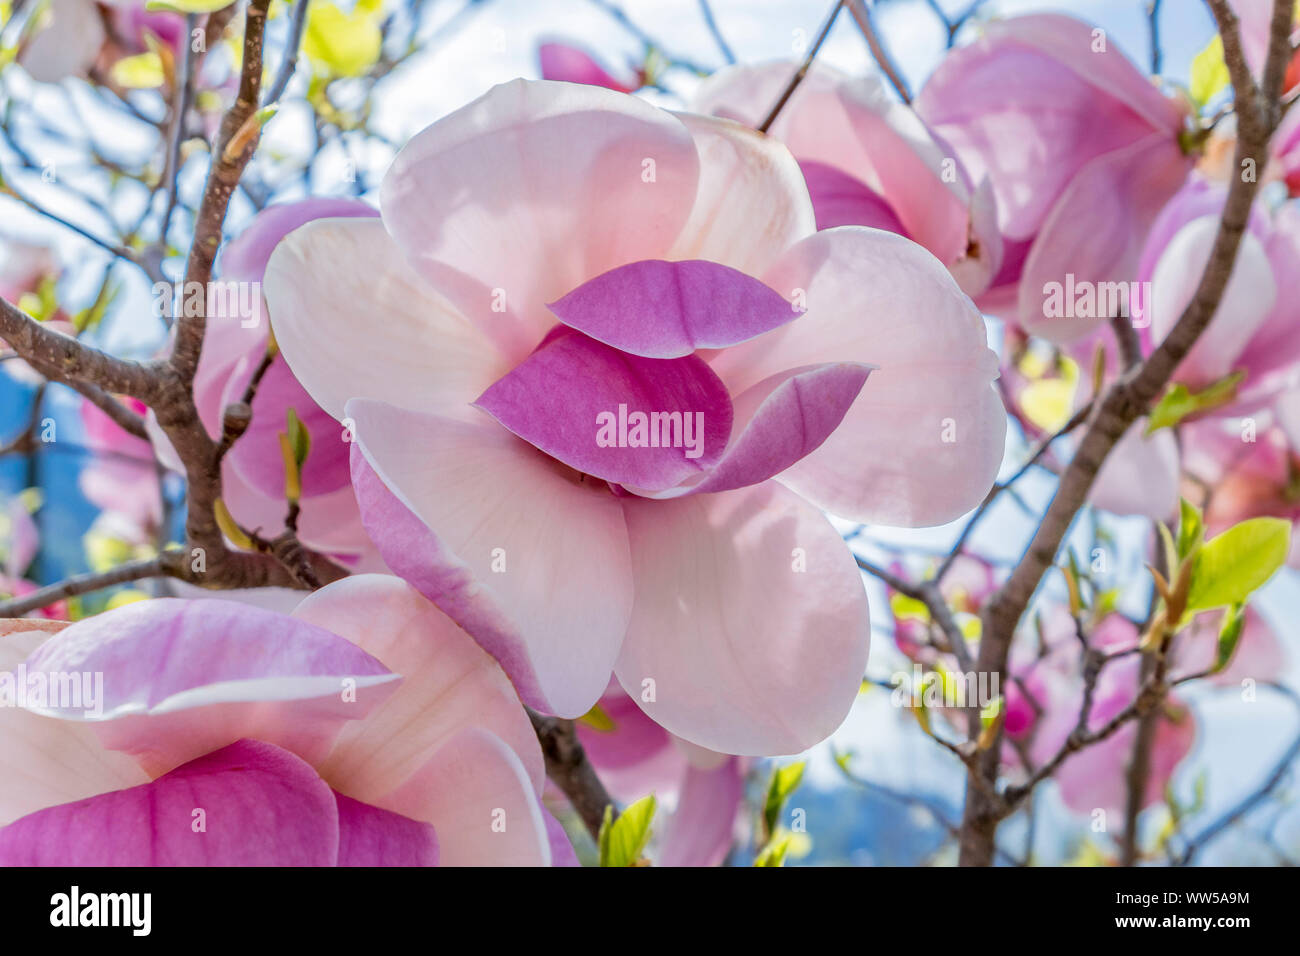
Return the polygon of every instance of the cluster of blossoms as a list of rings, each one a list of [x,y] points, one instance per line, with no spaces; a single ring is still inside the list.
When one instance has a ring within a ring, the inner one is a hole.
[[[377,202],[314,198],[268,206],[220,253],[220,279],[257,289],[242,312],[208,319],[193,395],[202,426],[219,442],[227,408],[249,399],[251,423],[220,461],[223,504],[241,527],[275,527],[288,491],[280,435],[291,415],[311,438],[294,497],[298,538],[354,574],[276,611],[215,599],[143,600],[75,623],[9,622],[0,662],[26,675],[102,674],[105,695],[92,719],[80,702],[37,700],[0,711],[1,761],[19,781],[0,796],[0,862],[110,864],[541,864],[574,862],[573,849],[545,807],[542,755],[526,710],[585,721],[577,732],[616,798],[671,792],[677,805],[657,847],[662,864],[718,864],[732,846],[749,758],[799,753],[830,736],[856,700],[866,668],[871,620],[859,566],[826,512],[856,522],[907,527],[947,524],[984,501],[1004,457],[1008,400],[1027,431],[1046,430],[1022,400],[1051,368],[1088,363],[1100,344],[1118,375],[1121,349],[1105,312],[1045,307],[1046,289],[1132,283],[1137,347],[1147,355],[1179,317],[1206,262],[1226,188],[1194,165],[1191,103],[1161,89],[1079,20],[1041,14],[992,22],[977,41],[946,56],[912,106],[898,102],[875,76],[851,77],[815,64],[766,133],[757,132],[796,64],[737,65],[706,79],[680,114],[652,106],[588,57],[558,44],[542,48],[543,79],[505,83],[418,133],[398,152]],[[1170,518],[1183,480],[1198,482],[1210,531],[1258,513],[1298,518],[1295,282],[1300,225],[1287,203],[1256,213],[1217,321],[1175,376],[1192,395],[1232,387],[1170,430],[1127,438],[1101,476],[1094,500],[1112,511]],[[1050,758],[1076,729],[1083,663],[1076,616],[1054,606],[1015,645],[1004,707],[1006,772],[1024,774]],[[147,441],[126,434],[88,405],[84,430],[101,459],[81,480],[87,497],[128,517],[141,546],[159,535],[157,462],[186,471],[151,411]],[[1129,707],[1139,690],[1138,625],[1111,609],[1086,622],[1094,648],[1115,658],[1092,691],[1091,728]],[[1063,764],[1060,789],[1071,809],[1123,808],[1122,768],[1138,731],[1133,725]],[[1173,696],[1160,714],[1146,802],[1156,801],[1195,737],[1195,715]],[[966,560],[943,582],[948,603],[974,616],[998,582],[990,567]],[[927,641],[928,621],[896,614],[898,648],[928,668],[956,667]],[[1281,650],[1253,613],[1234,668],[1274,666]],[[1203,635],[1187,632],[1174,651],[1177,672],[1202,669]],[[1004,365],[988,346],[982,311],[1006,323]],[[79,0],[57,0],[52,23],[25,50],[77,15]],[[625,409],[650,414],[650,433],[628,440]],[[1288,183],[1294,149],[1284,126],[1274,151]],[[1228,454],[1245,415],[1259,428]],[[617,420],[618,440],[598,440],[598,422]],[[1080,386],[1065,404],[1070,413],[1091,398]],[[1051,352],[1035,375],[1027,355]]]

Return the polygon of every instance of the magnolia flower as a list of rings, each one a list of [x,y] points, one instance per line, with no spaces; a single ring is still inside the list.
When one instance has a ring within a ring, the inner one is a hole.
[[[1062,14],[1035,14],[991,22],[977,41],[947,55],[916,99],[916,111],[937,136],[951,144],[973,178],[992,181],[1004,245],[1002,264],[989,292],[979,301],[983,309],[1021,324],[1027,330],[1061,344],[1080,337],[1110,318],[1094,308],[1088,314],[1050,317],[1044,303],[1050,283],[1129,281],[1133,276],[1143,237],[1159,210],[1184,181],[1192,163],[1178,142],[1189,112],[1187,104],[1165,96],[1109,42],[1104,32]]]
[[[141,539],[153,540],[162,521],[161,488],[152,448],[149,442],[129,434],[90,401],[83,401],[79,408],[87,447],[91,452],[91,458],[77,476],[78,484],[85,497],[100,510],[120,513],[129,526],[139,530]],[[147,407],[137,399],[126,397],[119,400],[128,408],[141,415],[147,414]]]
[[[1185,465],[1189,481],[1188,496],[1193,500],[1203,500],[1207,533],[1211,536],[1242,521],[1258,517],[1281,517],[1293,523],[1300,521],[1300,426],[1294,415],[1295,398],[1291,395],[1281,397],[1275,407],[1277,424],[1271,424],[1266,415],[1258,422],[1249,418],[1237,421],[1208,419],[1181,428]],[[1294,534],[1287,564],[1300,568],[1300,544]]]
[[[8,236],[0,236],[0,297],[27,311],[49,327],[70,334],[74,331],[67,316],[59,307],[54,294],[55,284],[61,270],[58,258],[51,248]],[[24,360],[16,358],[8,343],[0,340],[0,356],[4,356],[3,368],[6,374],[25,384],[37,384],[45,380]]]
[[[234,518],[245,527],[279,528],[285,512],[285,473],[278,435],[286,430],[288,409],[292,409],[311,435],[311,449],[302,469],[299,535],[304,544],[327,552],[350,564],[373,562],[373,549],[365,533],[351,485],[344,429],[311,398],[294,376],[282,357],[276,356],[261,379],[252,402],[252,421],[222,461],[223,497]],[[200,362],[194,379],[194,398],[201,421],[214,439],[221,436],[224,409],[242,399],[245,389],[266,354],[271,335],[260,288],[270,253],[285,235],[306,222],[323,217],[376,217],[376,210],[362,202],[348,199],[308,199],[272,206],[259,213],[223,251],[219,287],[227,288],[226,302],[239,302],[239,308],[208,316]],[[153,418],[149,429],[163,461],[175,471],[185,470]]]
[[[15,495],[8,498],[0,512],[0,554],[4,557],[0,568],[0,597],[22,597],[38,589],[37,585],[23,577],[36,557],[40,547],[40,533],[31,513],[28,495]],[[58,601],[51,605],[31,612],[28,617],[63,618],[66,614],[66,602]]]
[[[382,184],[381,220],[317,220],[292,233],[273,253],[264,286],[277,340],[294,373],[318,403],[354,431],[353,478],[366,527],[390,567],[416,585],[497,658],[530,706],[564,716],[580,716],[598,700],[613,673],[654,720],[676,735],[720,753],[796,753],[833,732],[856,696],[866,658],[869,628],[865,593],[853,557],[817,505],[858,520],[914,525],[947,522],[974,506],[989,489],[1001,456],[1006,419],[991,383],[997,371],[980,316],[934,257],[900,236],[853,226],[818,233],[798,165],[782,145],[730,121],[664,112],[632,97],[589,86],[518,80],[496,88],[420,133],[401,151]]]
[[[935,137],[912,109],[890,97],[877,74],[852,77],[816,63],[781,111],[769,132],[788,146],[803,171],[820,229],[849,225],[874,226],[906,236],[923,245],[947,266],[965,292],[974,295],[984,291],[1001,264],[1002,250],[992,190],[985,179],[976,185],[950,148]],[[734,66],[716,72],[702,83],[691,105],[694,111],[736,119],[753,127],[761,124],[799,66],[790,61]]]
[[[660,802],[654,829],[658,835],[652,859],[660,866],[717,866],[723,864],[733,845],[738,815],[743,809],[745,759],[709,751],[675,737],[648,717],[614,681],[591,716],[575,726],[585,752],[613,797],[627,803],[653,792]]]
[[[1006,735],[1009,739],[1002,758],[1012,767],[1022,767],[1026,755],[1032,768],[1042,766],[1057,753],[1077,726],[1084,699],[1083,665],[1074,618],[1059,604],[1042,616],[1042,642],[1047,652],[1039,654],[1039,640],[1021,640],[1013,649],[1011,671],[1015,678],[1006,684]],[[1126,770],[1132,758],[1137,732],[1137,720],[1130,720],[1104,740],[1087,746],[1067,757],[1054,776],[1066,807],[1085,815],[1099,809],[1122,816],[1127,798]],[[1174,694],[1169,694],[1159,712],[1151,750],[1150,768],[1141,801],[1142,809],[1161,802],[1173,774],[1192,749],[1196,734],[1195,714]],[[1094,733],[1133,703],[1140,685],[1141,655],[1129,653],[1105,664],[1097,678],[1085,727]],[[1089,646],[1108,654],[1132,650],[1139,640],[1136,626],[1119,614],[1109,614],[1089,630]]]
[[[538,45],[538,58],[542,79],[569,82],[598,86],[625,93],[630,93],[644,85],[644,77],[639,75],[627,82],[617,79],[603,68],[595,59],[581,49],[565,43],[549,42]]]
[[[37,82],[53,83],[70,76],[85,76],[104,56],[110,63],[123,56],[144,52],[149,49],[146,37],[151,35],[176,52],[188,39],[184,17],[170,12],[149,12],[143,0],[111,0],[102,4],[89,0],[50,0],[31,32],[30,38],[19,53],[18,61]]]
[[[504,674],[465,634],[411,588],[393,577],[358,575],[326,587],[304,600],[291,617],[226,601],[164,599],[140,602],[69,625],[5,621],[0,650],[0,688],[11,705],[0,708],[0,761],[6,782],[0,793],[0,864],[9,865],[421,865],[545,864],[551,859],[550,838],[537,793],[544,780],[542,757],[529,720]],[[54,693],[81,683],[84,695]]]
[[[1209,410],[1214,415],[1238,414],[1263,407],[1270,399],[1295,382],[1300,369],[1300,233],[1300,210],[1287,203],[1271,214],[1256,207],[1240,245],[1230,278],[1213,320],[1176,371],[1173,379],[1198,392],[1238,371],[1246,375],[1233,402]],[[1137,273],[1138,283],[1149,283],[1150,327],[1139,330],[1145,352],[1165,338],[1193,296],[1216,237],[1227,189],[1195,178],[1175,196],[1157,218],[1143,248]]]

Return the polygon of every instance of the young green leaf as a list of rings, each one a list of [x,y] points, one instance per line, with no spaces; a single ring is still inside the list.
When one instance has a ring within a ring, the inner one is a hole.
[[[1211,672],[1216,674],[1221,673],[1230,663],[1237,647],[1245,623],[1245,610],[1244,605],[1233,605],[1226,613],[1218,636],[1215,661]]]
[[[1176,551],[1179,561],[1185,559],[1195,551],[1204,541],[1204,526],[1201,511],[1193,505],[1185,498],[1180,498],[1180,520]]]
[[[764,802],[763,814],[764,834],[769,837],[774,834],[785,802],[800,784],[806,766],[804,762],[799,762],[774,769]]]
[[[791,843],[791,836],[785,837],[771,841],[760,851],[754,862],[754,867],[782,867]]]
[[[1216,382],[1197,392],[1193,392],[1179,382],[1167,390],[1149,416],[1146,434],[1149,435],[1161,428],[1175,426],[1188,416],[1220,407],[1236,397],[1237,387],[1244,377],[1244,372],[1236,372]]]
[[[291,406],[286,412],[287,424],[287,436],[293,452],[293,457],[299,468],[304,464],[310,452],[311,446],[311,436],[309,431]]]
[[[1204,544],[1196,556],[1185,610],[1194,612],[1244,603],[1249,596],[1266,582],[1285,563],[1290,543],[1290,523],[1281,518],[1252,518],[1224,531]]]
[[[598,838],[600,867],[627,867],[637,865],[651,836],[650,826],[657,806],[655,796],[649,795],[628,806],[618,818],[614,820],[612,807],[607,807]]]

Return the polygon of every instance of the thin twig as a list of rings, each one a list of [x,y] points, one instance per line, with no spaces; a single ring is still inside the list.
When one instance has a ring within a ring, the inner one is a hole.
[[[817,36],[801,64],[762,123],[757,128],[759,132],[766,133],[770,128],[797,88],[802,83],[844,4],[846,0],[836,0],[835,5],[827,16]]]

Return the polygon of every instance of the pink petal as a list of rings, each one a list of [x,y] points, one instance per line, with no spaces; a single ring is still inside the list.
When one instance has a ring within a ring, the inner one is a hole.
[[[709,469],[721,457],[732,429],[732,408],[725,386],[706,363],[693,354],[671,359],[646,358],[620,351],[571,330],[561,328],[525,361],[483,393],[475,404],[512,432],[577,471],[617,483],[661,491]],[[675,429],[668,418],[650,418],[654,415],[678,415]],[[635,431],[637,413],[641,416],[640,432]]]
[[[916,244],[889,233],[857,227],[821,231],[793,248],[764,279],[769,286],[804,301],[808,311],[794,322],[764,337],[720,353],[712,362],[733,395],[789,367],[852,361],[872,365],[872,374],[838,429],[814,452],[780,475],[781,481],[820,506],[847,519],[897,525],[927,525],[948,522],[979,504],[991,486],[1002,458],[1007,417],[993,385],[998,360],[988,348],[982,318],[940,263]]]
[[[793,320],[798,313],[777,293],[751,277],[727,266],[702,260],[675,261],[647,260],[623,265],[588,281],[548,306],[562,323],[600,342],[633,355],[657,359],[686,357],[703,348],[721,348],[747,341]]]
[[[349,642],[323,629],[271,612],[226,601],[163,599],[134,603],[75,623],[41,646],[25,661],[28,673],[103,675],[97,714],[84,701],[50,700],[43,708],[29,703],[27,709],[68,720],[91,720],[106,747],[131,753],[154,775],[248,735],[284,746],[308,759],[319,758],[346,719],[362,717],[370,706],[391,691],[397,676]],[[352,687],[355,681],[355,700],[344,691]]]
[[[846,715],[860,686],[869,640],[868,602],[856,564],[837,532],[816,509],[772,481],[741,490],[662,501],[623,498],[632,550],[636,603],[616,672],[621,685],[658,724],[688,741],[719,752],[768,755],[799,752],[829,735]]]
[[[431,822],[437,833],[441,866],[549,866],[551,861],[550,839],[538,798],[518,757],[505,743],[488,731],[468,726],[451,738],[411,779],[382,802],[386,808],[411,818]]]
[[[1094,52],[1092,27],[1080,20],[1045,13],[991,22],[978,40],[945,56],[916,99],[917,112],[960,156],[975,179],[989,176],[997,195],[1004,237],[1016,240],[1033,236],[1077,172],[1091,160],[1157,132],[1172,147],[1182,123],[1182,112],[1109,44],[1104,52]]]
[[[586,713],[604,690],[625,634],[632,601],[632,581],[625,523],[617,498],[571,472],[492,422],[470,425],[356,399],[347,408],[357,427],[357,445],[353,455],[354,482],[365,523],[390,567],[438,605],[501,664],[528,705],[570,718]]]
[[[1065,283],[1068,276],[1095,284],[1133,281],[1146,231],[1166,201],[1179,189],[1191,165],[1174,140],[1161,131],[1092,161],[1077,172],[1043,222],[1024,265],[1019,292],[1019,322],[1028,331],[1058,343],[1071,342],[1109,320],[1099,307],[1080,317],[1047,316],[1045,306],[1049,283]]]
[[[514,749],[525,765],[532,783],[539,791],[545,780],[543,759],[534,730],[512,686],[497,664],[444,614],[402,579],[384,575],[351,575],[308,596],[293,613],[294,618],[331,630],[402,675],[402,684],[363,719],[349,723],[342,729],[329,756],[318,767],[331,785],[367,801],[395,789],[462,727],[473,725],[490,730]]]
[[[282,357],[277,357],[263,376],[252,404],[253,418],[248,428],[228,453],[229,459],[242,478],[261,493],[284,502],[284,468],[278,434],[287,431],[287,411],[292,408],[311,436],[310,452],[301,473],[301,489],[303,498],[313,498],[339,490],[349,484],[349,446],[338,423],[314,401],[295,377]],[[223,406],[241,400],[246,386],[254,371],[255,363],[243,362],[227,380]]]
[[[326,866],[336,863],[339,844],[337,812],[333,795],[308,764],[287,751],[262,742],[243,740],[184,764],[153,782],[36,812],[0,830],[0,863],[9,866]]]
[[[1242,237],[1238,254],[1215,316],[1176,372],[1176,378],[1194,388],[1203,388],[1226,376],[1239,366],[1238,360],[1273,308],[1277,288],[1265,247],[1249,230]],[[1194,293],[1218,232],[1218,215],[1194,219],[1176,233],[1157,262],[1152,275],[1151,333],[1156,342],[1162,341],[1177,322]]]
[[[830,165],[813,161],[805,161],[800,164],[814,205],[818,230],[847,225],[861,225],[884,230],[907,236],[905,228],[885,199],[861,181]]]
[[[733,438],[720,462],[697,483],[647,497],[672,497],[679,493],[714,493],[753,485],[779,474],[817,449],[838,427],[860,393],[870,373],[870,366],[851,363],[829,363],[778,373],[748,389],[735,399],[736,417]]]
[[[34,34],[19,56],[18,61],[37,83],[55,83],[69,76],[84,76],[94,64],[106,40],[104,23],[98,8],[91,0],[49,0],[46,25]]]
[[[713,770],[702,770],[692,767],[687,772],[678,801],[665,833],[657,862],[662,866],[720,866],[733,845],[736,815],[743,802],[744,781],[739,758],[732,757]]]
[[[318,220],[298,229],[276,247],[266,273],[264,291],[279,347],[298,381],[324,410],[339,420],[349,397],[368,397],[446,415],[469,415],[469,403],[510,367],[488,337],[431,291],[401,259],[401,254],[380,222],[366,219]]]
[[[132,757],[104,749],[88,724],[50,718],[13,706],[0,708],[0,775],[6,783],[0,790],[0,826],[43,808],[145,783],[149,778]],[[66,627],[66,623],[40,620],[0,620],[0,671],[11,671],[51,635]]]
[[[886,204],[902,225],[898,231],[920,242],[948,266],[965,257],[970,240],[970,188],[964,170],[955,166],[956,178],[944,176],[945,162],[952,152],[934,138],[913,110],[891,97],[877,74],[850,77],[818,62],[806,76],[772,126],[771,134],[784,142],[805,170],[829,167],[859,183]],[[761,122],[798,67],[793,61],[741,66],[721,70],[702,84],[694,103],[695,110],[739,117],[755,126]],[[818,208],[818,225],[878,225],[874,219],[836,221],[818,202],[818,190],[826,183],[809,179],[809,189]]]
[[[677,116],[692,136],[700,162],[698,191],[689,217],[667,259],[703,259],[721,263],[752,276],[759,276],[791,245],[812,233],[816,228],[808,191],[796,161],[782,142],[728,120],[683,113]],[[753,228],[754,215],[761,217],[763,228]]]
[[[678,119],[640,100],[597,87],[542,81],[515,80],[497,87],[418,134],[400,151],[383,182],[380,199],[384,222],[410,262],[468,318],[503,332],[512,361],[522,360],[552,324],[544,305],[617,265],[664,256],[686,222],[696,197],[700,164],[690,134]]]
[[[1159,522],[1169,519],[1177,509],[1180,483],[1180,456],[1177,442],[1171,429],[1162,429],[1149,436],[1145,435],[1146,422],[1145,417],[1130,427],[1105,460],[1089,494],[1089,500],[1097,507],[1115,514],[1143,516]]]
[[[581,50],[564,43],[551,42],[538,45],[540,71],[543,79],[593,85],[629,94],[635,88],[616,79],[587,54]]]
[[[238,235],[222,248],[219,270],[223,278],[249,282],[261,282],[274,249],[291,232],[311,221],[326,218],[378,218],[378,210],[366,203],[355,199],[310,197],[301,200],[271,205],[260,211]]]
[[[580,867],[580,862],[565,830],[556,818],[543,806],[541,811],[549,842],[552,867]]]
[[[335,793],[338,818],[338,847],[337,866],[437,866],[439,861],[437,836],[431,825]]]

